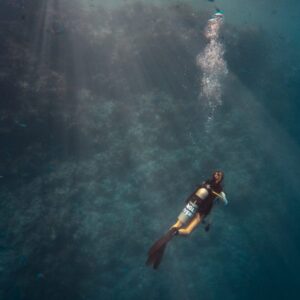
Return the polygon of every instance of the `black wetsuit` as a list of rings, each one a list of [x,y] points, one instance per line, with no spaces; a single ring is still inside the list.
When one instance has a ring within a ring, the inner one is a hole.
[[[198,212],[202,215],[208,215],[210,212],[213,206],[216,195],[213,194],[212,191],[218,193],[222,192],[223,188],[221,184],[217,184],[214,180],[206,180],[199,186],[197,188],[190,196],[186,201],[187,202],[192,201],[192,202],[197,204],[198,206]],[[205,188],[208,192],[208,196],[204,199],[202,199],[196,195],[196,192],[201,188]]]

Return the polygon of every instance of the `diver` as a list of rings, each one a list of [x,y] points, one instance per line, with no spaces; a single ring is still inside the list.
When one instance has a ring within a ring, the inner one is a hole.
[[[175,236],[187,236],[201,223],[205,222],[204,220],[210,212],[217,199],[220,199],[226,206],[228,202],[221,183],[224,178],[224,173],[221,171],[215,171],[212,176],[212,178],[205,181],[200,185],[196,189],[186,200],[186,206],[179,215],[175,224],[170,227],[169,231],[152,245],[148,252],[148,258],[146,262],[147,265],[152,265],[154,269],[157,269],[161,261],[168,242]],[[207,231],[208,226],[204,229]]]

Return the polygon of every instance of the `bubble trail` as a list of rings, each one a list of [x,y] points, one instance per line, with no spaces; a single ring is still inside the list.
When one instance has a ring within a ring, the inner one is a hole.
[[[214,118],[214,112],[218,106],[222,105],[222,81],[228,72],[226,61],[224,59],[224,47],[219,37],[219,33],[224,21],[223,14],[220,12],[216,12],[211,19],[209,19],[204,32],[205,36],[209,41],[203,52],[197,55],[197,65],[202,71],[203,75],[201,81],[201,90],[200,97],[204,102],[208,110],[208,118],[206,124],[206,129],[210,128]]]

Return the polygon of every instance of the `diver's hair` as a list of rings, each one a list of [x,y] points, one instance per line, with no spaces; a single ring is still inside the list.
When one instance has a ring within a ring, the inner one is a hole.
[[[213,172],[212,176],[212,180],[215,181],[214,175],[217,173],[221,173],[222,177],[219,183],[221,183],[224,179],[224,172],[220,170],[217,170]]]

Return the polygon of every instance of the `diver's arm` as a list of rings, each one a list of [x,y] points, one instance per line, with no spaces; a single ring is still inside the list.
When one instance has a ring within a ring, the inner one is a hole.
[[[224,204],[224,205],[228,205],[229,203],[229,202],[226,197],[226,194],[222,191],[221,193],[220,191],[220,195],[223,197],[220,198]]]
[[[212,193],[226,205],[228,205],[229,202],[228,201],[226,197],[226,194],[222,191],[219,193],[216,192],[212,190]]]

